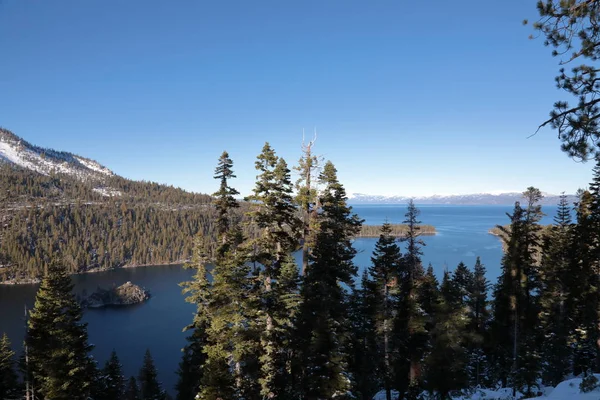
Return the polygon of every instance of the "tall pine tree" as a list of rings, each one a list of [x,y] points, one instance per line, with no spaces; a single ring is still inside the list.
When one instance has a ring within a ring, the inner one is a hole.
[[[10,342],[8,337],[5,332],[0,339],[0,399],[16,399],[22,397],[21,395],[16,372],[15,367],[14,351],[12,351]]]
[[[147,349],[145,353],[142,366],[139,373],[138,379],[140,390],[140,394],[141,400],[164,400],[166,396],[165,392],[162,388],[161,384],[158,380],[157,371],[149,349]]]
[[[98,400],[105,400],[122,399],[125,391],[125,379],[122,372],[122,366],[115,351],[113,350],[109,359],[106,363],[100,374],[100,387],[101,389],[98,394]]]
[[[81,322],[82,316],[81,308],[72,292],[73,284],[63,268],[56,263],[51,263],[37,293],[34,307],[29,314],[26,342],[29,352],[29,363],[36,394],[40,397],[52,399],[87,399],[90,393],[93,379],[95,376],[96,366],[89,354],[92,347],[87,340],[87,325]]]
[[[395,375],[396,384],[401,393],[406,392],[408,398],[414,398],[419,391],[422,362],[427,346],[428,336],[426,328],[427,317],[421,305],[421,297],[419,291],[419,286],[424,275],[424,271],[421,260],[422,248],[425,244],[420,238],[420,222],[418,218],[420,212],[410,199],[404,221],[408,228],[406,236],[402,239],[406,244],[406,249],[402,260],[398,286],[399,284],[395,330],[398,336],[404,339],[396,345],[398,355],[396,360]]]
[[[572,246],[572,224],[570,208],[566,197],[563,193],[560,199],[557,214],[554,219],[554,224],[548,232],[544,235],[542,243],[542,257],[540,303],[540,321],[543,331],[542,357],[544,361],[543,370],[543,381],[555,386],[570,372],[572,361],[571,347],[568,340],[572,325],[570,321],[575,312],[574,303],[571,299],[569,294],[573,287],[570,255],[570,250]]]
[[[392,233],[391,225],[386,222],[382,226],[380,235],[371,258],[372,265],[369,269],[369,280],[365,289],[370,293],[368,298],[373,304],[371,318],[374,322],[377,347],[375,354],[379,360],[378,370],[381,377],[387,400],[391,400],[391,394],[393,382],[394,344],[399,338],[394,337],[393,323],[397,308],[397,297],[402,258],[401,252]]]
[[[332,162],[327,162],[319,178],[324,189],[320,197],[321,208],[318,216],[319,228],[314,246],[309,257],[309,263],[301,290],[302,303],[298,331],[299,337],[303,339],[301,343],[301,351],[302,367],[300,384],[301,398],[312,399],[330,398],[345,395],[350,388],[351,379],[348,375],[348,347],[349,319],[347,302],[348,298],[348,288],[353,287],[357,269],[353,261],[356,251],[352,245],[352,238],[359,232],[362,222],[347,204],[347,198],[345,190],[337,177],[337,172]]]
[[[294,302],[290,303],[279,295],[283,295],[287,297],[287,293],[277,290],[280,280],[282,262],[286,259],[288,279],[286,289],[297,294],[298,288],[289,286],[298,280],[293,277],[293,259],[288,256],[299,247],[301,223],[297,215],[294,199],[292,195],[293,189],[289,170],[285,161],[277,156],[267,142],[254,165],[259,172],[253,194],[247,199],[253,202],[253,209],[249,214],[251,222],[259,229],[259,234],[252,244],[253,254],[252,261],[257,262],[261,267],[257,274],[261,284],[259,296],[261,309],[255,322],[260,335],[261,394],[268,398],[282,398],[290,390],[284,377],[290,373],[285,367],[288,353],[286,349],[291,339],[292,327],[289,323],[280,325],[294,311],[287,306],[295,306]]]

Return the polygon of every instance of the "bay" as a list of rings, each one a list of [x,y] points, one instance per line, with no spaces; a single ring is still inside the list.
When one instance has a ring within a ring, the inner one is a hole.
[[[138,374],[146,348],[150,349],[158,368],[160,380],[172,395],[177,378],[176,373],[186,335],[182,330],[192,320],[194,305],[185,302],[179,283],[191,279],[193,271],[184,269],[179,265],[169,265],[119,269],[112,271],[74,275],[75,292],[92,291],[99,287],[109,287],[130,281],[151,291],[152,297],[146,303],[129,307],[85,310],[84,320],[88,325],[89,339],[95,346],[92,354],[102,366],[114,348],[118,352],[127,376]],[[496,225],[509,223],[505,212],[511,212],[512,206],[449,206],[417,205],[421,211],[420,219],[422,223],[435,226],[437,234],[433,236],[423,236],[426,245],[423,249],[423,261],[425,265],[431,263],[439,278],[445,269],[453,270],[461,260],[472,268],[478,255],[488,269],[488,278],[494,284],[499,274],[502,251],[500,240],[487,232]],[[37,285],[0,285],[0,333],[7,332],[15,349],[19,351],[25,330],[24,321],[24,308],[33,306]],[[355,205],[354,210],[367,224],[380,225],[387,220],[391,223],[401,223],[404,219],[406,205]],[[359,252],[355,260],[361,270],[369,266],[371,254],[377,238],[359,238],[353,243]],[[543,207],[547,215],[541,223],[551,223],[557,207]]]

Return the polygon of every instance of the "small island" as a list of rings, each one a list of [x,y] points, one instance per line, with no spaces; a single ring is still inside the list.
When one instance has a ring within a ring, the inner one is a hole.
[[[360,233],[355,237],[368,238],[378,238],[381,233],[381,225],[362,225]],[[408,231],[408,226],[405,224],[390,224],[392,231],[392,236],[397,236],[395,237],[401,238],[405,237]],[[434,226],[430,225],[419,225],[419,230],[418,228],[419,235],[430,236],[436,234],[436,230]]]
[[[98,308],[112,306],[124,306],[142,303],[150,298],[150,293],[141,287],[129,281],[122,285],[109,289],[98,288],[96,291],[82,300],[82,306],[89,308]]]

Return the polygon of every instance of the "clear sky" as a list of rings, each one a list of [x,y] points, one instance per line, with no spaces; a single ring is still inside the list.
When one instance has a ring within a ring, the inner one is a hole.
[[[532,28],[521,26],[522,19],[536,17],[535,0],[384,1],[320,0],[316,1],[76,0],[0,0],[0,125],[35,144],[92,157],[124,177],[169,183],[193,191],[213,192],[217,186],[212,177],[217,158],[226,149],[234,160],[238,178],[234,184],[245,195],[253,188],[255,158],[266,140],[292,165],[299,158],[302,130],[319,130],[315,151],[334,162],[349,193],[420,195],[506,191],[521,191],[531,184],[551,193],[572,192],[590,182],[592,165],[575,162],[562,153],[555,131],[548,129],[527,140],[547,116],[553,102],[566,97],[553,86],[558,64],[540,39],[528,40]]]

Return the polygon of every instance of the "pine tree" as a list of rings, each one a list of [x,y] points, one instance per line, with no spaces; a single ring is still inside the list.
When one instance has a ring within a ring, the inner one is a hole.
[[[195,324],[192,333],[187,339],[188,343],[182,351],[183,353],[177,373],[178,379],[176,386],[176,400],[194,400],[201,389],[202,375],[203,367],[206,361],[206,354],[202,351],[207,342],[206,325]]]
[[[113,350],[109,359],[106,363],[100,375],[100,383],[101,389],[97,398],[100,400],[104,399],[109,400],[119,399],[123,398],[125,390],[125,379],[122,372],[122,366],[115,351]]]
[[[204,307],[206,311],[199,311],[197,315],[205,323],[206,343],[203,347],[206,358],[202,371],[201,391],[198,398],[205,400],[252,397],[258,391],[256,366],[257,342],[257,333],[251,329],[257,307],[248,262],[247,252],[240,247],[244,239],[237,221],[234,217],[234,210],[240,206],[233,196],[239,192],[229,186],[229,180],[235,176],[231,168],[233,164],[225,151],[220,159],[216,171],[215,178],[221,182],[219,191],[215,193],[215,207],[219,216],[217,221],[218,245],[213,258],[212,283],[208,292],[205,287],[208,281],[203,281],[205,275],[199,272],[196,280],[198,285],[193,296],[198,298],[199,309]]]
[[[572,244],[572,224],[569,205],[564,194],[560,198],[558,212],[554,219],[554,225],[543,237],[542,252],[542,284],[540,296],[540,321],[543,331],[542,359],[544,359],[543,380],[554,386],[561,382],[571,369],[572,357],[569,341],[569,332],[571,328],[570,316],[575,315],[574,303],[568,298],[572,286],[570,264],[570,251]]]
[[[398,343],[398,353],[395,379],[398,389],[402,392],[407,392],[408,397],[414,397],[419,390],[421,370],[421,362],[426,350],[428,337],[426,327],[427,319],[420,304],[419,287],[420,282],[424,275],[424,271],[421,260],[422,252],[420,248],[426,244],[420,239],[419,224],[421,223],[418,219],[419,211],[412,200],[409,200],[404,222],[408,227],[407,235],[401,240],[406,243],[406,250],[403,257],[400,270],[396,320],[394,328],[398,336],[404,338],[402,343]]]
[[[260,361],[261,367],[261,394],[269,398],[279,398],[289,390],[286,379],[281,379],[287,374],[286,370],[281,368],[285,363],[286,352],[285,347],[291,336],[291,324],[280,326],[276,323],[288,314],[283,299],[277,296],[281,291],[275,290],[279,283],[279,277],[282,261],[287,258],[288,273],[292,273],[293,264],[288,255],[299,247],[299,238],[298,233],[301,229],[301,222],[298,218],[292,194],[293,188],[288,167],[285,161],[277,156],[267,142],[256,162],[256,169],[260,172],[252,195],[248,199],[255,203],[254,210],[249,213],[251,222],[255,224],[260,232],[252,246],[254,254],[252,261],[257,262],[262,267],[258,274],[258,278],[261,283],[260,294],[261,312],[257,314],[258,318],[255,322],[257,330],[261,333],[260,343],[261,349]],[[293,292],[297,292],[298,288],[288,287]],[[297,280],[292,278],[288,284]],[[284,386],[279,386],[274,382],[278,382]]]
[[[467,302],[469,313],[468,331],[473,334],[469,350],[470,352],[468,370],[470,378],[470,384],[476,387],[490,382],[487,379],[488,375],[486,372],[488,367],[487,356],[489,349],[485,347],[489,340],[488,326],[490,317],[487,295],[490,285],[486,277],[486,270],[479,257],[477,257],[473,272],[473,279]]]
[[[383,359],[384,348],[380,348],[377,342],[378,338],[375,318],[377,309],[374,296],[375,292],[373,283],[370,279],[366,270],[362,274],[361,285],[353,289],[349,303],[352,334],[351,338],[351,356],[349,362],[349,370],[354,378],[353,382],[352,393],[355,397],[364,400],[371,400],[373,396],[385,383],[385,370],[381,369],[381,365],[385,365]]]
[[[445,271],[440,289],[441,299],[435,314],[435,326],[431,333],[431,349],[426,358],[426,380],[429,393],[436,393],[438,399],[449,399],[451,391],[464,389],[468,383],[468,371],[466,367],[468,362],[467,341],[467,323],[468,323],[466,302],[462,295],[462,290],[460,286],[463,282],[463,277],[452,276],[449,272]],[[461,269],[465,265],[461,263]]]
[[[516,202],[509,229],[498,227],[503,231],[506,249],[502,262],[502,272],[495,290],[494,308],[493,339],[495,350],[495,361],[500,379],[505,386],[510,382],[514,391],[519,390],[531,392],[539,375],[541,367],[540,363],[539,344],[541,340],[538,329],[539,315],[539,301],[538,294],[540,289],[539,264],[539,233],[540,229],[539,222],[543,214],[538,203],[542,196],[538,189],[530,188],[524,193],[528,207],[523,208]]]
[[[132,376],[128,380],[124,395],[124,400],[142,400],[139,387],[135,378]]]
[[[29,351],[29,363],[37,396],[54,399],[87,399],[90,392],[93,378],[95,374],[95,365],[89,354],[92,347],[87,341],[87,325],[81,322],[82,312],[80,307],[72,293],[73,285],[70,278],[62,267],[53,262],[48,268],[47,274],[41,284],[36,296],[35,304],[29,315],[26,343]]]
[[[21,397],[20,389],[15,368],[15,358],[14,360],[15,353],[11,348],[11,344],[5,332],[0,340],[0,399],[16,399]]]
[[[314,246],[309,257],[309,263],[301,290],[302,303],[297,337],[304,340],[300,343],[301,349],[302,368],[300,386],[303,398],[328,398],[345,394],[350,387],[351,378],[348,377],[348,345],[349,320],[346,287],[353,287],[357,269],[353,262],[356,251],[353,247],[351,240],[359,232],[362,221],[355,215],[347,204],[346,192],[337,178],[337,172],[332,162],[327,162],[319,178],[324,190],[320,197],[319,228]]]
[[[598,370],[600,361],[600,352],[597,344],[600,339],[599,325],[600,321],[600,274],[600,167],[600,158],[594,170],[594,175],[588,191],[581,191],[576,205],[577,223],[574,228],[573,235],[574,235],[571,253],[572,264],[569,276],[572,283],[569,293],[569,303],[573,303],[576,310],[570,341],[574,344],[573,365],[575,375],[585,373],[589,370]]]
[[[186,339],[188,343],[182,350],[183,354],[177,373],[178,381],[176,386],[177,394],[177,400],[193,400],[199,392],[203,376],[203,367],[207,358],[203,348],[208,344],[208,336],[207,332],[210,319],[209,308],[211,292],[211,285],[207,269],[207,265],[211,257],[211,244],[200,232],[194,239],[192,258],[184,267],[197,270],[192,281],[182,283],[184,295],[188,295],[185,301],[196,304],[196,313],[191,324],[185,327],[183,331],[193,331]]]
[[[161,384],[158,380],[157,373],[150,351],[147,349],[144,356],[143,364],[140,370],[138,380],[139,381],[140,395],[141,400],[164,400],[166,395],[165,391],[162,389]]]
[[[373,315],[369,316],[373,320],[376,329],[375,333],[377,346],[375,354],[380,361],[378,368],[380,375],[383,379],[383,384],[387,400],[391,400],[393,356],[394,337],[393,330],[393,322],[397,307],[396,303],[402,258],[399,246],[396,243],[396,239],[391,233],[391,225],[387,222],[382,225],[380,237],[375,246],[371,260],[372,265],[369,269],[369,280],[365,289],[369,291],[368,300],[373,302]]]

